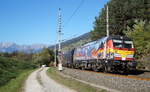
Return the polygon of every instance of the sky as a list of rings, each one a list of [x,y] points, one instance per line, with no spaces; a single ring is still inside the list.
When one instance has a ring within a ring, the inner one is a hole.
[[[67,40],[78,36],[91,31],[92,30],[94,25],[93,24],[95,20],[95,17],[98,16],[100,11],[109,0],[0,0],[0,42],[14,42],[21,45],[26,44],[26,45],[37,44],[47,44],[51,45],[56,43],[57,34],[56,30],[57,30],[58,10],[60,8],[61,8],[62,20],[62,38],[63,40]]]

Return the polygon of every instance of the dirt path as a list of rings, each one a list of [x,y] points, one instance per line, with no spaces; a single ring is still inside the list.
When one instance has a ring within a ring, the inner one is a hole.
[[[75,91],[68,88],[67,87],[60,84],[51,79],[47,76],[46,72],[48,68],[42,68],[44,69],[39,69],[34,72],[30,75],[26,81],[25,88],[24,87],[24,92],[75,92]]]

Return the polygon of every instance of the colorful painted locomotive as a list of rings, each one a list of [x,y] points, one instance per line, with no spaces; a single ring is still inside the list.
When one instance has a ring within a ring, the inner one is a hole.
[[[75,68],[88,69],[92,69],[96,71],[100,70],[110,72],[114,72],[127,71],[131,69],[135,69],[137,64],[135,61],[134,55],[135,53],[135,49],[133,43],[130,38],[119,36],[111,36],[109,37],[105,37],[96,41],[91,42],[84,45],[80,47],[75,48],[75,49],[69,52],[71,52],[70,54],[72,58],[69,60],[66,61],[71,65],[69,66],[71,66]]]

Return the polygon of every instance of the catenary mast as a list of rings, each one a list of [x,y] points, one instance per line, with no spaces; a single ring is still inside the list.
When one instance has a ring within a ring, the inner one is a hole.
[[[109,15],[108,4],[106,7],[106,35],[108,39],[109,36]],[[107,43],[105,43],[104,46],[104,51],[103,58],[106,59],[107,57]],[[107,62],[107,61],[106,60],[106,62]]]
[[[61,16],[62,18],[61,13],[61,9],[59,7],[58,16],[58,28],[57,32],[58,36],[57,40],[58,44],[58,70],[60,70],[61,72],[62,68],[62,59],[61,46],[61,36],[62,32],[62,28],[61,24],[62,26]]]
[[[106,26],[107,33],[107,37],[109,37],[109,15],[108,4],[106,7],[106,18],[107,28]]]

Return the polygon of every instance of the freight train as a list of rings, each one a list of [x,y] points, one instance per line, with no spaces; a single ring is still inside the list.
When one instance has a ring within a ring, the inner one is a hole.
[[[111,36],[107,37],[104,37],[100,39],[83,45],[84,46],[77,47],[71,50],[64,53],[63,56],[63,65],[67,67],[74,68],[87,69],[91,69],[95,71],[113,72],[126,72],[133,69],[136,69],[137,63],[135,60],[134,53],[135,55],[135,49],[133,43],[133,41],[127,37],[119,36]]]

